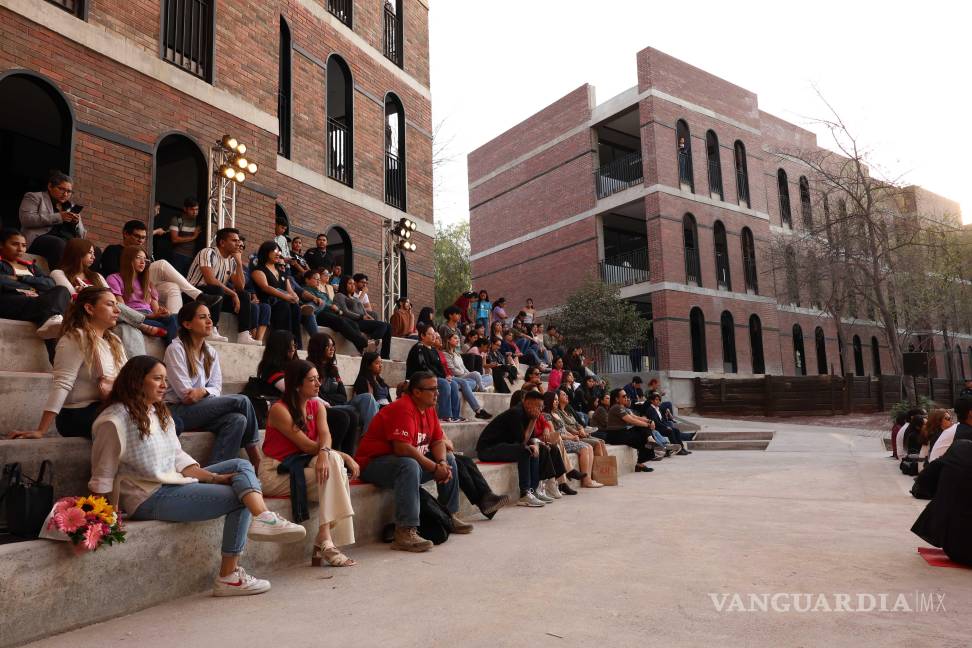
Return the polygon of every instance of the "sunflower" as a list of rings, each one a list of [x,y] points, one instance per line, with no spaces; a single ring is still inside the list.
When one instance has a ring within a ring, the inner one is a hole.
[[[86,514],[92,514],[96,516],[101,516],[104,512],[106,508],[110,508],[110,507],[104,497],[86,496],[88,497],[79,497],[75,506],[80,509]]]

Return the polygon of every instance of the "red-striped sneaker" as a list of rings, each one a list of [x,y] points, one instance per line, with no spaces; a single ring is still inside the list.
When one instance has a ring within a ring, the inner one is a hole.
[[[232,573],[224,577],[217,577],[214,583],[213,590],[213,596],[240,596],[260,594],[270,590],[271,586],[270,582],[266,580],[256,578],[247,574],[242,567],[238,567]]]

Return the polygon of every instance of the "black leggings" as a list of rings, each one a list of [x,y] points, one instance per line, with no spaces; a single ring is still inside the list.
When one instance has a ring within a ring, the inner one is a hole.
[[[36,297],[31,297],[15,292],[6,292],[0,293],[0,318],[31,322],[39,326],[53,316],[62,315],[66,310],[71,298],[68,290],[60,285],[41,293]]]
[[[486,496],[492,494],[492,490],[473,459],[464,455],[455,454],[454,456],[458,470],[458,477],[460,489],[470,502],[474,505],[479,505]],[[446,504],[448,502],[442,502],[440,498],[440,503]]]
[[[558,478],[567,472],[562,455],[555,446],[549,446],[541,444],[539,453],[540,463],[540,478],[544,480],[554,478]]]
[[[648,445],[652,439],[649,428],[637,427],[629,427],[625,428],[609,428],[605,430],[607,443],[614,445],[626,445],[637,450],[637,459],[638,463],[650,460],[654,458],[654,450]]]
[[[92,426],[99,413],[102,404],[97,401],[87,406],[79,408],[62,408],[55,418],[55,424],[60,437],[80,437],[91,439]]]
[[[354,322],[346,318],[342,317],[331,311],[326,309],[317,313],[316,320],[320,326],[330,328],[340,334],[346,339],[353,344],[359,353],[368,345],[368,339]]]
[[[332,448],[346,453],[352,456],[355,454],[358,442],[358,432],[359,420],[356,412],[351,407],[326,406],[327,420],[332,440]]]
[[[517,378],[517,369],[509,365],[503,365],[492,368],[491,372],[494,383],[494,390],[498,393],[510,393],[510,389],[507,380],[514,382]]]

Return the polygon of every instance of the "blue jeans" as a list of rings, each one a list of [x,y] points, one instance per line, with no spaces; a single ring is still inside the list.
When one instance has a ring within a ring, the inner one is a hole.
[[[152,319],[146,318],[142,323],[165,330],[166,334],[164,340],[166,345],[170,344],[177,336],[178,332],[178,325],[176,315],[171,315],[163,318]],[[150,314],[142,311],[145,315]]]
[[[347,404],[351,406],[355,409],[360,419],[362,430],[362,435],[367,431],[371,421],[378,412],[379,407],[373,395],[369,393],[355,395]]]
[[[460,391],[458,384],[455,380],[449,381],[443,378],[437,378],[438,390],[438,417],[442,419],[459,418],[461,409]]]
[[[202,430],[214,432],[216,437],[210,459],[212,463],[224,462],[238,457],[240,448],[259,444],[258,425],[256,414],[250,401],[245,395],[234,394],[217,397],[208,397],[191,405],[178,404],[170,405],[171,412],[182,420],[186,430]]]
[[[668,439],[664,436],[656,429],[652,429],[651,434],[654,440],[659,446],[664,447],[668,447],[669,443]]]
[[[252,492],[262,493],[262,489],[250,463],[242,459],[233,459],[205,467],[208,471],[219,474],[236,473],[230,485],[194,483],[181,485],[163,485],[137,508],[131,519],[170,521],[168,522],[191,522],[209,520],[225,516],[221,549],[223,556],[233,556],[241,554],[246,543],[246,536],[251,520],[251,514],[242,501],[243,497]]]
[[[458,384],[460,390],[463,397],[470,406],[475,412],[479,412],[481,407],[473,392],[473,388],[475,384],[475,380],[471,378],[461,378],[453,377],[452,384]]]
[[[420,504],[419,491],[421,484],[433,479],[433,473],[423,470],[417,461],[410,457],[401,457],[394,455],[383,455],[372,459],[363,470],[361,476],[363,480],[384,488],[394,489],[395,505],[395,524],[399,527],[418,527],[420,523]],[[451,514],[458,512],[459,502],[458,469],[453,453],[447,453],[446,458],[452,471],[453,478],[446,483],[437,485],[439,500]]]

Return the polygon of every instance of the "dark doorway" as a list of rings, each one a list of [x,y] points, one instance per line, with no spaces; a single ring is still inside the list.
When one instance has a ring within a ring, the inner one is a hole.
[[[353,258],[353,252],[351,240],[347,233],[343,228],[336,226],[332,226],[327,232],[328,250],[334,260],[334,264],[342,266],[342,275],[351,275],[354,273]]]
[[[692,354],[692,370],[696,372],[707,372],[707,354],[705,338],[705,327],[704,314],[700,308],[694,307],[690,313],[690,331]]]
[[[855,370],[855,374],[858,376],[863,376],[865,372],[863,359],[862,344],[860,337],[856,335],[852,337],[852,342]]]
[[[735,345],[734,319],[729,311],[724,311],[721,316],[720,324],[723,349],[723,371],[726,373],[738,373],[737,357]]]
[[[188,198],[193,198],[199,202],[198,225],[206,232],[208,213],[207,185],[208,167],[205,156],[192,139],[180,134],[171,134],[164,137],[157,146],[155,157],[154,199],[161,207],[150,228],[162,227],[168,230],[170,224],[181,216],[184,201]],[[201,236],[195,241],[195,250],[207,246],[205,234]]]
[[[878,376],[882,374],[881,368],[880,349],[878,341],[876,337],[872,335],[871,341],[872,363],[872,367],[873,375]],[[960,360],[961,362],[961,355]],[[964,379],[964,372],[963,377]]]
[[[760,318],[754,314],[749,318],[749,330],[752,365],[752,373],[757,374],[765,374],[765,365]]]
[[[26,73],[13,73],[0,80],[0,209],[4,226],[19,227],[18,209],[24,193],[45,190],[50,171],[57,170],[70,174],[74,125],[70,106],[57,88],[40,77]]]
[[[793,349],[794,353],[795,371],[795,375],[805,375],[807,374],[803,335],[802,328],[798,325],[794,325],[792,329]]]
[[[818,370],[818,374],[825,375],[828,373],[828,365],[826,349],[825,333],[821,327],[817,327],[815,330],[815,341],[816,355]]]

